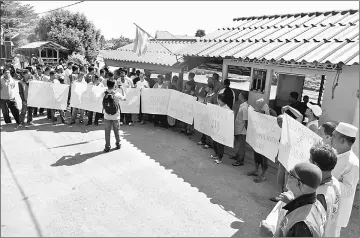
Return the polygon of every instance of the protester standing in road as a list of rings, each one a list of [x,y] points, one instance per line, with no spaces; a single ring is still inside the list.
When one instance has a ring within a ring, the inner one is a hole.
[[[336,150],[338,154],[337,159],[337,163],[332,173],[335,178],[339,180],[341,189],[341,198],[339,210],[339,217],[338,222],[335,233],[337,237],[340,237],[341,229],[347,227],[350,218],[356,190],[357,184],[359,180],[359,160],[358,158],[351,149],[351,148],[355,141],[358,129],[358,128],[354,126],[344,122],[340,122],[333,133],[331,140],[331,146]]]
[[[23,80],[22,80],[18,83],[19,87],[19,94],[22,101],[22,107],[20,117],[20,123],[18,127],[20,128],[24,126],[25,128],[25,117],[27,112],[27,124],[29,125],[33,125],[32,119],[33,120],[32,116],[33,116],[32,112],[33,108],[28,106],[27,104],[28,92],[29,86],[29,82],[32,78],[32,76],[28,70],[26,68],[23,73]]]
[[[60,116],[61,121],[64,125],[66,123],[65,120],[65,115],[64,111],[60,109],[61,110],[51,109],[51,116],[53,120],[53,122],[54,126],[57,122],[56,111],[58,111]],[[60,75],[52,82],[55,83],[65,84],[65,79],[63,75]]]
[[[98,126],[98,121],[101,116],[101,113],[89,111],[88,114],[88,121],[87,125],[92,125],[92,120],[94,112],[95,113],[95,117],[94,122],[95,126]],[[100,80],[100,77],[98,75],[94,75],[94,82],[89,83],[90,85],[94,85],[100,87],[104,87],[104,86]]]
[[[224,88],[222,88],[219,92],[219,94],[224,94],[225,98],[225,102],[230,109],[233,109],[233,106],[235,102],[235,95],[234,91],[230,88],[230,81],[229,79],[225,79],[224,82]]]
[[[236,162],[231,165],[236,166],[243,166],[244,164],[245,157],[246,137],[248,122],[248,95],[244,93],[240,93],[239,96],[240,105],[239,110],[236,116],[235,121],[234,131],[235,137],[235,141],[237,144],[237,148],[236,150],[237,152],[235,156],[231,157],[231,159],[237,160]]]
[[[321,169],[322,173],[322,181],[320,185],[317,190],[317,198],[323,206],[326,212],[326,223],[324,229],[324,237],[334,237],[336,236],[335,232],[338,221],[339,213],[340,194],[341,190],[339,181],[332,175],[332,171],[336,165],[337,161],[337,157],[336,153],[333,148],[329,145],[322,144],[318,144],[313,146],[310,150],[310,162],[316,165]]]
[[[4,116],[5,123],[9,124],[10,122],[11,124],[11,119],[8,112],[9,112],[9,108],[18,126],[20,123],[19,116],[19,112],[13,91],[15,87],[15,80],[11,77],[9,69],[5,69],[3,74],[0,79],[0,95],[2,111]]]
[[[127,71],[120,69],[119,70],[120,77],[117,80],[117,86],[123,90],[124,92],[123,96],[125,96],[129,88],[134,88],[133,81],[125,75]],[[127,123],[130,127],[133,123],[132,118],[132,114],[128,113],[121,113],[120,123],[121,125],[125,123]]]
[[[276,228],[276,229],[268,224],[263,220],[260,224],[260,236],[265,237],[322,237],[324,233],[324,227],[326,220],[326,213],[323,207],[316,197],[316,192],[322,180],[322,172],[319,167],[310,163],[306,162],[297,164],[289,173],[289,178],[287,182],[287,187],[291,193],[284,193],[281,195],[282,199],[286,204],[283,208],[286,212],[285,216]]]
[[[156,126],[160,124],[162,124],[164,128],[168,128],[169,126],[167,120],[167,115],[153,115],[154,121],[154,126]],[[162,75],[158,75],[157,79],[157,83],[155,84],[153,88],[156,89],[168,89],[168,87],[165,83],[164,85],[164,76]]]
[[[141,90],[145,88],[150,88],[150,87],[148,83],[146,79],[145,81],[145,78],[144,73],[140,72],[139,75],[139,81],[137,81],[135,87],[140,89]],[[141,104],[141,99],[140,101],[140,111],[139,116],[140,124],[144,124],[145,122],[146,114],[142,113]]]
[[[126,100],[125,96],[118,92],[115,92],[115,81],[110,79],[111,80],[107,80],[107,85],[108,89],[104,92],[103,103],[104,113],[105,135],[105,147],[104,152],[109,152],[111,147],[110,142],[111,129],[113,129],[115,135],[116,141],[116,149],[120,149],[120,134],[119,136],[120,125],[119,120],[120,122],[120,100]]]

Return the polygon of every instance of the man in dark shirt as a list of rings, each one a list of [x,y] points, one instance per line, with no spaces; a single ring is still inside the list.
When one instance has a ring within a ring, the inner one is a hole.
[[[307,107],[302,103],[298,101],[299,96],[298,92],[291,92],[289,98],[289,99],[291,103],[289,106],[299,111],[303,116],[303,118],[305,118],[305,114]],[[291,111],[288,110],[285,112],[293,118],[296,119],[296,117]]]
[[[225,79],[224,81],[224,85],[225,87],[219,91],[219,94],[224,94],[224,102],[231,110],[233,107],[235,95],[233,91],[230,87],[230,81],[229,79]]]
[[[137,82],[140,81],[140,76],[139,78],[140,74],[140,70],[136,70],[135,77],[133,80],[133,84],[136,85]]]
[[[270,225],[264,220],[260,223],[260,236],[265,237],[322,237],[324,232],[324,222],[326,219],[326,213],[323,207],[316,197],[316,191],[322,180],[322,173],[319,167],[310,163],[305,162],[294,165],[296,166],[289,172],[289,177],[287,183],[287,187],[292,193],[285,192],[280,195],[281,200],[286,204],[282,209],[286,211],[285,216],[281,218],[279,225],[275,228]]]

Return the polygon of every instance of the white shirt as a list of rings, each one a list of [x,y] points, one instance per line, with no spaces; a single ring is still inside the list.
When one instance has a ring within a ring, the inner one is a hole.
[[[130,88],[134,87],[133,83],[131,79],[127,77],[125,77],[124,80],[124,82],[121,81],[121,78],[118,78],[116,82],[117,82],[117,88],[119,85],[122,86],[124,88]]]
[[[141,80],[136,83],[136,88],[141,88],[139,89],[146,88],[150,88],[148,82],[144,79],[142,82]]]
[[[119,104],[119,109],[117,113],[114,115],[110,115],[105,112],[105,109],[104,112],[104,119],[107,120],[120,120],[120,106]],[[120,104],[120,100],[124,100],[127,98],[120,93],[119,92],[115,92],[115,99],[116,101],[114,102]],[[102,95],[103,98],[105,96],[106,91],[110,92],[114,92],[114,90],[106,90]]]
[[[246,135],[245,121],[249,120],[248,119],[248,104],[249,103],[245,102],[240,105],[239,110],[236,117],[235,122],[235,135],[240,135],[238,134]]]
[[[351,150],[339,155],[338,156],[337,164],[336,165],[332,172],[333,176],[340,182],[341,194],[341,198],[340,202],[339,213],[338,226],[342,227],[346,227],[348,223],[350,218],[356,190],[357,185],[359,178],[359,160],[357,156]]]
[[[70,84],[70,80],[69,76],[72,74],[72,70],[70,69],[66,69],[64,73],[65,84],[71,85]]]
[[[341,190],[339,181],[333,176],[332,176],[331,180],[325,183],[320,185],[317,190],[317,194],[321,194],[324,195],[327,209],[326,210],[326,221],[324,233],[324,237],[336,237],[336,227],[338,222],[339,214],[339,207],[341,199]]]

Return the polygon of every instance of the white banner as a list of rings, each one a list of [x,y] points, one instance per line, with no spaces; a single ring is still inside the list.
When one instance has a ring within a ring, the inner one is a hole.
[[[211,137],[214,141],[232,148],[234,147],[234,114],[232,110],[221,108],[220,106],[209,104],[207,104],[207,105],[209,112],[211,131]]]
[[[251,147],[258,153],[263,155],[267,158],[274,162],[279,150],[279,142],[281,134],[281,128],[278,126],[276,117],[259,113],[254,111],[250,106],[248,112],[248,127],[247,129],[246,140]]]
[[[127,88],[125,93],[126,97],[126,101],[122,101],[121,99],[120,103],[121,113],[133,113],[138,114],[140,111],[140,89],[136,88]]]
[[[153,114],[163,115],[167,115],[168,106],[170,98],[171,90],[167,89],[142,89],[141,92],[141,107],[142,113]]]
[[[70,106],[76,108],[82,109],[95,112],[102,113],[103,106],[102,105],[103,98],[103,94],[106,89],[105,87],[101,87],[87,84],[74,82],[72,85],[71,89],[71,93]]]
[[[198,131],[206,135],[207,135],[211,136],[211,132],[210,121],[209,113],[207,105],[199,102],[197,101],[195,101],[193,105],[194,111],[194,128]]]
[[[27,102],[28,106],[32,107],[64,110],[67,108],[67,102],[69,90],[69,85],[38,81],[29,81],[29,88]]]
[[[194,113],[193,106],[195,101],[196,103],[196,97],[179,92],[175,90],[170,90],[171,92],[168,108],[167,115],[181,121],[191,125],[193,124],[194,117]]]
[[[288,115],[284,114],[281,133],[281,139],[279,147],[279,155],[278,159],[281,164],[285,167],[287,171],[291,170],[295,165],[301,162],[309,162],[310,154],[310,148],[314,145],[322,141],[321,137],[320,137],[309,129]]]

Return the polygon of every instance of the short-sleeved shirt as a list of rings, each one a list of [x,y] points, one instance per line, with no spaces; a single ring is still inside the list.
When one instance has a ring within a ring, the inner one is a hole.
[[[120,100],[124,100],[125,99],[125,95],[124,97],[121,93],[117,92],[113,91],[115,90],[107,90],[102,94],[102,98],[106,97],[105,96],[105,92],[114,92],[115,94],[115,103],[120,104]],[[119,108],[118,112],[114,115],[110,115],[105,112],[105,109],[104,112],[104,119],[107,120],[120,120],[120,106],[119,104]]]
[[[136,86],[136,88],[141,88],[139,89],[146,88],[150,88],[148,82],[144,79],[143,81],[139,80],[141,81],[137,81]]]
[[[240,135],[238,134],[245,135],[246,135],[246,130],[245,123],[248,119],[248,104],[249,103],[245,102],[241,104],[235,120],[235,135]]]

